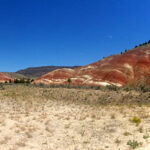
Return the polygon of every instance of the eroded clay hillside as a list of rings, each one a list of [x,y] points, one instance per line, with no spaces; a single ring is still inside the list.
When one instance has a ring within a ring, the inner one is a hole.
[[[125,85],[129,82],[138,80],[144,77],[148,77],[150,73],[150,44],[145,45],[137,47],[123,54],[117,55],[113,55],[96,62],[79,68],[73,69],[59,69],[51,72],[42,76],[35,81],[35,83],[54,84],[68,84],[68,80],[70,77],[71,81],[70,84],[75,85],[113,85],[120,86]]]
[[[11,79],[11,78],[2,73],[0,73],[0,83],[8,82],[13,79]]]

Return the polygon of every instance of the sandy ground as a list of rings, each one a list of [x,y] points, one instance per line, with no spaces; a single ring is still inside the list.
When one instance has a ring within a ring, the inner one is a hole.
[[[64,101],[58,98],[57,100],[52,97],[47,97],[42,95],[43,89],[25,87],[19,86],[10,87],[0,91],[0,150],[129,150],[133,148],[129,145],[126,144],[130,141],[129,140],[138,142],[137,150],[150,150],[150,136],[150,108],[147,106],[138,107],[116,106],[108,106],[92,105],[80,103],[69,101]],[[134,116],[136,116],[141,119],[141,123],[137,124],[131,121]],[[77,91],[73,89],[67,90],[67,92]],[[66,89],[58,89],[64,91],[61,93],[66,92]],[[81,90],[83,94],[84,91]]]

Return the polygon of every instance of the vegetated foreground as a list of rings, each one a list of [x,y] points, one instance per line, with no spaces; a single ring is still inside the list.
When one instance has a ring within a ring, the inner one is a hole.
[[[3,89],[0,90],[0,150],[73,150],[128,150],[132,149],[149,150],[150,148],[149,144],[150,140],[150,110],[149,106],[150,98],[150,92],[140,93],[142,92],[128,91],[130,92],[122,91],[109,91],[77,89],[57,88],[43,88],[31,86],[19,85],[5,85]],[[141,105],[142,98],[147,105]],[[125,100],[129,104],[125,106]],[[117,99],[122,100],[119,104]],[[131,103],[132,99],[134,103]]]

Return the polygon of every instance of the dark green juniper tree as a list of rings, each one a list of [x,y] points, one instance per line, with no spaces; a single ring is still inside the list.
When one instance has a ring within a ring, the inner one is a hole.
[[[68,81],[69,87],[71,83],[71,79],[69,77]]]

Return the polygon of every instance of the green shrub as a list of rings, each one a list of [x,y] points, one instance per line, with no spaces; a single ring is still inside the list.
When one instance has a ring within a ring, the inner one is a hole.
[[[148,139],[149,137],[148,133],[147,135],[143,135],[144,140],[145,139]]]
[[[150,86],[143,86],[141,89],[142,92],[150,92]]]
[[[70,85],[72,81],[71,80],[69,77],[68,81],[68,85]]]
[[[107,85],[105,88],[109,90],[116,91],[120,90],[118,89],[120,88],[114,85]]]
[[[24,83],[22,84],[26,83],[29,84],[35,80],[31,79],[27,78],[28,79],[24,78],[20,78],[22,79],[14,79],[14,83]]]
[[[131,120],[131,122],[136,123],[136,125],[139,125],[141,123],[141,119],[135,116],[135,118],[134,116]]]
[[[129,140],[127,143],[127,145],[129,145],[131,149],[134,149],[140,146],[141,145],[143,144],[141,143],[140,143],[134,140],[133,141]]]
[[[123,90],[128,91],[126,92],[133,90],[135,90],[135,88],[131,87],[127,87],[129,86],[125,87],[124,86]]]

